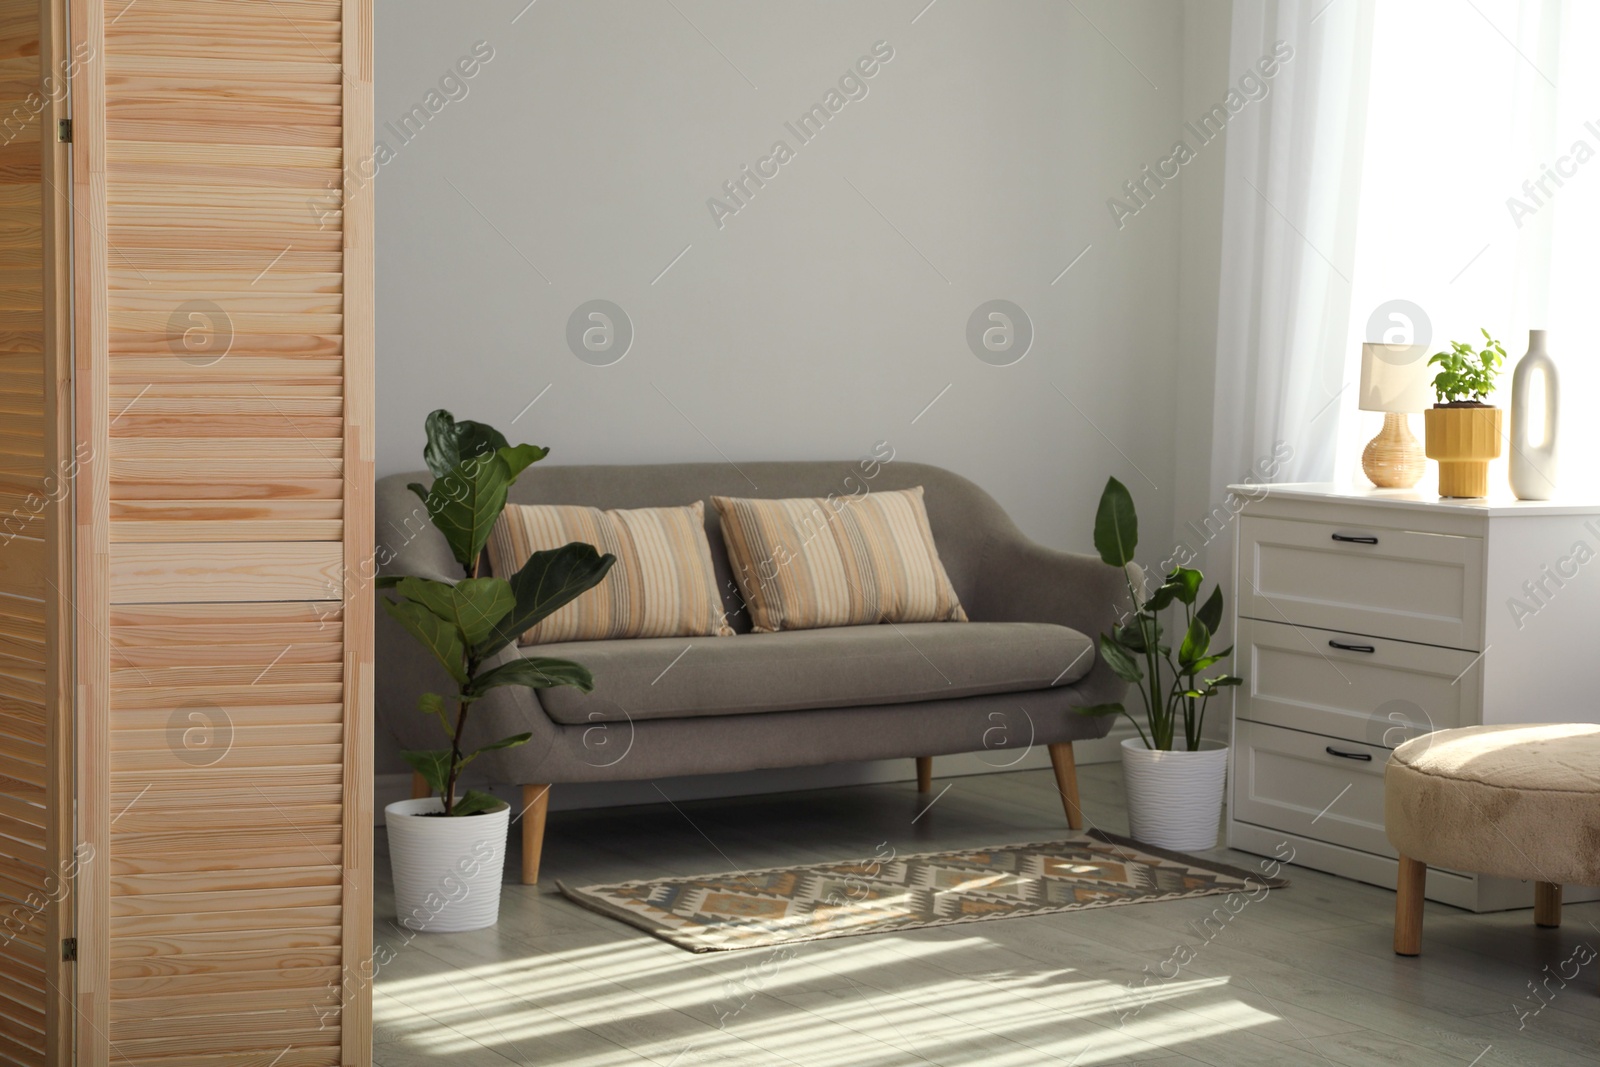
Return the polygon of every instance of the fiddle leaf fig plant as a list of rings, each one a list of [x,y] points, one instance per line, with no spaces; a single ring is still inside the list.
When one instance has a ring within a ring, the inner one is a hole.
[[[509,488],[524,469],[548,455],[548,449],[526,444],[510,446],[503,434],[486,424],[469,421],[456,422],[450,412],[442,409],[432,412],[425,421],[427,441],[423,456],[436,481],[430,489],[414,482],[408,487],[422,499],[433,523],[445,537],[455,557],[471,577],[476,575],[476,564],[494,524],[506,505]]]
[[[1177,566],[1148,597],[1142,597],[1129,571],[1138,543],[1137,517],[1131,494],[1118,479],[1109,478],[1095,516],[1094,543],[1104,563],[1123,569],[1134,614],[1098,639],[1099,654],[1115,674],[1137,688],[1144,706],[1143,723],[1120,701],[1075,709],[1086,715],[1124,715],[1133,722],[1148,750],[1173,751],[1179,722],[1187,751],[1199,750],[1208,700],[1225,688],[1242,684],[1243,679],[1224,673],[1203,677],[1204,673],[1230,656],[1233,648],[1211,653],[1210,643],[1221,623],[1225,604],[1220,585],[1201,603],[1202,574],[1198,570]],[[1161,613],[1176,606],[1180,608],[1170,630],[1163,627]],[[1172,635],[1178,635],[1175,659]]]
[[[1437,353],[1430,357],[1428,365],[1440,368],[1432,383],[1440,404],[1482,405],[1493,391],[1496,380],[1507,356],[1503,347],[1486,329],[1479,329],[1486,343],[1481,350],[1476,350],[1467,342],[1451,342],[1451,351]]]
[[[400,599],[382,598],[383,609],[413,636],[441,665],[458,688],[450,699],[431,691],[420,696],[419,711],[437,719],[451,743],[448,749],[403,752],[404,758],[443,799],[445,816],[465,816],[493,810],[501,803],[490,793],[474,790],[455,796],[462,771],[481,754],[527,743],[533,735],[522,733],[467,751],[463,741],[471,706],[492,688],[509,685],[537,688],[572,686],[588,692],[594,688],[590,671],[573,661],[542,657],[523,657],[486,669],[486,664],[532,626],[603,580],[616,558],[582,542],[535,553],[510,577],[479,577],[480,560],[490,532],[506,505],[509,488],[527,467],[545,457],[549,450],[528,444],[510,445],[502,434],[487,424],[457,420],[442,408],[427,416],[424,458],[435,480],[429,488],[413,482],[410,488],[422,499],[434,526],[442,533],[465,576],[455,583],[410,576],[380,576],[378,587],[392,590]]]

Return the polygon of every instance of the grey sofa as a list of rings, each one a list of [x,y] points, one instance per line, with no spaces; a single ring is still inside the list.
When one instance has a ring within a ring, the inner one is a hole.
[[[535,739],[523,747],[485,754],[473,768],[477,776],[524,785],[523,881],[536,882],[549,786],[565,783],[628,780],[890,758],[917,757],[919,787],[929,789],[933,755],[1048,744],[1070,827],[1081,828],[1071,742],[1106,735],[1113,720],[1075,714],[1072,707],[1119,699],[1126,687],[1094,652],[1093,638],[1111,627],[1127,603],[1123,574],[1095,558],[1052,550],[1028,540],[993,499],[970,481],[940,468],[905,462],[797,462],[531,467],[513,488],[511,501],[630,508],[706,502],[707,530],[734,637],[659,638],[539,645],[525,651],[576,660],[593,670],[597,688],[588,696],[573,689],[496,689],[476,707],[468,741],[479,743],[531,729]],[[710,496],[782,497],[849,495],[923,485],[930,523],[942,560],[971,622],[863,626],[754,635],[733,582]],[[385,613],[377,612],[377,726],[403,749],[442,747],[438,724],[416,711],[420,692],[451,692],[449,679]],[[386,477],[376,485],[377,556],[382,572],[456,581],[461,572],[406,483],[431,481],[425,472]]]

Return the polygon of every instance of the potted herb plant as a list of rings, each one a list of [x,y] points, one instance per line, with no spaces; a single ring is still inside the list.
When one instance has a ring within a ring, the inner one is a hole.
[[[1451,351],[1435,353],[1428,364],[1440,368],[1433,382],[1438,401],[1425,415],[1426,456],[1439,461],[1439,491],[1441,496],[1471,498],[1488,496],[1488,463],[1501,454],[1502,410],[1486,403],[1505,360],[1504,347],[1483,329],[1484,346],[1476,352],[1468,342],[1452,342]]]
[[[1121,752],[1131,834],[1138,841],[1159,847],[1192,850],[1216,846],[1228,759],[1228,746],[1202,737],[1208,700],[1225,688],[1241,684],[1242,679],[1223,673],[1204,678],[1203,674],[1230,656],[1233,648],[1211,653],[1210,645],[1223,617],[1224,601],[1220,585],[1203,601],[1199,598],[1204,576],[1198,570],[1177,566],[1147,597],[1130,570],[1137,546],[1137,516],[1130,492],[1116,478],[1109,478],[1095,515],[1094,542],[1103,562],[1125,570],[1133,614],[1098,639],[1099,653],[1111,669],[1137,689],[1143,707],[1142,721],[1121,702],[1078,708],[1080,714],[1124,716],[1134,723],[1139,736],[1122,741]],[[1163,625],[1162,614],[1171,611],[1171,629]]]
[[[483,548],[517,477],[549,450],[526,444],[511,446],[503,435],[484,423],[460,421],[441,408],[427,416],[424,458],[435,479],[430,487],[411,484],[464,573],[454,583],[417,577],[381,576],[376,584],[397,594],[398,599],[382,598],[382,607],[438,661],[456,686],[453,694],[424,693],[418,702],[422,713],[438,720],[450,747],[402,754],[437,795],[389,804],[385,812],[400,923],[413,929],[448,932],[482,928],[496,923],[510,807],[491,793],[470,789],[457,795],[463,770],[482,753],[528,743],[532,733],[518,734],[469,749],[465,740],[471,706],[492,688],[509,685],[543,688],[568,685],[590,692],[594,684],[588,669],[565,659],[500,654],[536,623],[600,582],[616,559],[580,542],[536,553],[512,576],[479,577]]]

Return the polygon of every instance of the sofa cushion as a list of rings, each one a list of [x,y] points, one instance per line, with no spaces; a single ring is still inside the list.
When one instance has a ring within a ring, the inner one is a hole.
[[[749,609],[755,633],[880,623],[968,621],[941,562],[925,509],[923,486],[908,489],[829,498],[749,499],[712,496],[738,586]]]
[[[646,637],[703,636],[734,636],[724,614],[704,523],[704,503],[697,501],[687,506],[607,510],[575,505],[508,505],[496,523],[486,546],[495,575],[510,578],[537,552],[557,549],[571,542],[587,543],[617,558],[604,580],[520,635],[522,644]]]
[[[588,696],[571,687],[541,690],[538,698],[553,721],[570,725],[610,721],[682,718],[887,704],[1038,690],[1068,685],[1087,674],[1094,662],[1092,641],[1075,630],[1047,623],[1000,623],[873,625],[742,635],[729,639],[666,638],[562,643],[538,646],[527,653],[575,660],[592,670],[597,688]]]

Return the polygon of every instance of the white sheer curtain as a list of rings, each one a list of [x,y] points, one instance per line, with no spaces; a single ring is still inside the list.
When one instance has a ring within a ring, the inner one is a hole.
[[[1274,81],[1270,95],[1228,123],[1210,474],[1211,501],[1227,501],[1226,485],[1245,482],[1329,480],[1334,476],[1343,398],[1348,396],[1345,353],[1350,315],[1373,11],[1371,0],[1235,0],[1229,66],[1236,76],[1282,40],[1295,50]],[[1232,582],[1232,554],[1212,546],[1203,556],[1206,574],[1228,589]],[[1237,499],[1223,513],[1237,513]]]
[[[1373,11],[1371,0],[1239,0],[1234,9],[1230,69],[1240,72],[1282,40],[1295,49],[1264,101],[1232,120],[1227,136],[1212,462],[1213,499],[1221,499],[1225,485],[1243,481],[1263,460],[1293,452],[1278,468],[1275,480],[1324,480],[1333,477],[1342,397],[1346,392],[1346,346],[1351,303]],[[1219,553],[1210,553],[1211,570],[1219,570]]]
[[[1371,85],[1347,356],[1346,380],[1355,375],[1354,356],[1367,333],[1370,314],[1390,300],[1408,300],[1423,309],[1431,326],[1430,350],[1477,337],[1481,326],[1503,341],[1513,363],[1525,351],[1528,328],[1546,328],[1562,380],[1560,491],[1594,491],[1600,431],[1583,402],[1600,384],[1600,65],[1600,4],[1590,0],[1412,0],[1378,6],[1374,23]],[[1359,454],[1380,416],[1357,414],[1347,393],[1338,458],[1340,475],[1360,484]],[[1490,484],[1505,491],[1503,459]],[[1509,372],[1497,402],[1509,403]]]

